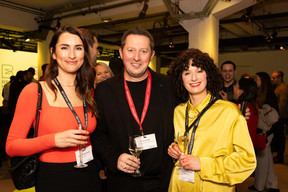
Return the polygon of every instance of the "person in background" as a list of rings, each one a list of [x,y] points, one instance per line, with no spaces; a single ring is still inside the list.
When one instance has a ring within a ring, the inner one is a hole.
[[[99,44],[97,39],[97,35],[92,31],[87,29],[81,28],[80,29],[84,35],[88,42],[89,48],[89,52],[90,56],[93,66],[96,66],[97,58],[97,57],[99,54],[98,48]]]
[[[224,80],[224,84],[221,91],[219,91],[219,95],[220,95],[222,99],[231,101],[235,101],[233,99],[233,87],[236,83],[237,82],[235,79],[236,70],[236,66],[234,62],[230,61],[226,61],[222,63],[221,68],[221,73]]]
[[[13,116],[15,109],[18,98],[22,90],[28,83],[24,78],[24,75],[25,71],[21,71],[21,70],[16,73],[16,77],[14,81],[11,83],[9,93],[9,98],[8,103],[9,113]]]
[[[99,44],[98,42],[96,33],[88,29],[80,28],[80,29],[84,35],[88,43],[89,49],[89,54],[93,65],[95,70],[96,63],[97,61],[97,57],[99,54],[98,48]],[[100,171],[99,173],[101,181],[101,190],[102,192],[106,191],[106,177],[103,170],[104,168],[104,166],[100,159],[93,152],[94,158]],[[95,89],[97,83],[96,82],[97,75],[96,77],[95,75],[94,88]]]
[[[47,62],[45,65],[44,63],[41,67],[42,71],[42,76],[40,76],[39,81],[44,81],[45,79],[45,72],[48,65]]]
[[[121,72],[123,68],[123,62],[120,58],[116,57],[113,57],[109,62],[109,66],[110,68],[114,74],[114,75],[121,74]]]
[[[97,64],[96,62],[95,70],[96,74],[94,84],[94,88],[96,88],[96,85],[101,82],[109,78],[114,76],[114,75],[110,68],[109,67],[109,66],[102,62],[98,62]]]
[[[255,76],[255,80],[257,85],[258,91],[256,100],[259,106],[259,118],[257,128],[263,131],[261,133],[268,133],[274,123],[278,121],[279,116],[277,111],[278,109],[277,98],[273,91],[273,88],[270,79],[269,75],[265,72],[258,72]],[[257,191],[261,191],[265,190],[269,192],[279,192],[278,185],[278,181],[273,162],[273,159],[271,149],[271,143],[273,136],[273,132],[271,135],[270,133],[266,135],[268,141],[264,150],[255,148],[257,160],[257,167],[255,171],[255,178],[254,185],[248,187],[249,190]]]
[[[11,77],[10,75],[10,81],[5,84],[2,91],[2,95],[3,99],[2,104],[3,102],[3,107],[8,107],[9,93],[11,83],[15,80],[16,76],[12,75]]]
[[[284,156],[286,140],[284,127],[288,127],[288,88],[287,86],[283,81],[284,72],[277,70],[272,73],[271,77],[271,81],[274,87],[274,92],[276,95],[278,100],[279,114],[280,117],[278,122],[273,126],[274,137],[272,143],[272,151],[276,151],[277,155],[274,159],[274,163],[284,163]]]
[[[45,80],[40,82],[43,90],[43,98],[39,124],[38,137],[26,139],[28,131],[35,120],[36,107],[38,95],[37,93],[38,87],[36,83],[31,83],[24,88],[19,98],[13,120],[8,135],[6,149],[7,154],[11,157],[39,154],[40,163],[35,187],[37,192],[61,192],[65,191],[74,192],[100,192],[100,181],[96,164],[93,158],[89,135],[96,129],[97,107],[92,95],[95,73],[89,55],[89,51],[87,42],[81,31],[75,27],[70,25],[66,25],[59,28],[52,37],[49,47],[50,53],[50,62],[47,68]],[[74,167],[79,156],[79,145],[85,146],[84,163],[88,164],[88,167],[82,169]]]
[[[94,67],[96,74],[94,84],[94,89],[96,88],[97,84],[98,84],[103,81],[114,76],[114,75],[109,66],[102,62],[97,62],[95,67]],[[107,181],[106,171],[107,173],[106,168],[103,162],[95,155],[95,159],[97,159],[98,166],[100,170],[99,173],[99,174],[101,181],[102,192],[106,192],[107,190],[107,184],[106,179]]]
[[[167,191],[169,183],[173,162],[172,158],[168,156],[167,151],[168,146],[173,140],[173,124],[172,120],[175,103],[175,98],[173,94],[169,79],[164,75],[153,72],[148,66],[154,55],[154,41],[152,35],[141,27],[137,27],[128,30],[123,35],[121,43],[120,54],[124,64],[124,69],[120,74],[104,81],[96,86],[95,97],[99,113],[99,117],[97,127],[95,131],[91,136],[91,141],[96,152],[102,159],[107,167],[107,182],[108,192],[122,191],[129,192],[162,192]],[[139,159],[130,154],[129,149],[129,135],[143,135],[148,138],[145,148],[142,152]],[[131,175],[139,167],[143,176],[137,177]]]
[[[222,78],[213,60],[206,54],[197,49],[188,49],[180,54],[172,63],[169,69],[169,73],[173,80],[176,95],[183,102],[174,109],[174,117],[175,139],[179,132],[185,132],[188,136],[187,147],[185,151],[181,151],[179,147],[180,142],[172,142],[168,149],[168,154],[176,160],[170,181],[169,192],[198,192],[202,191],[225,192],[235,191],[235,184],[241,183],[252,174],[256,166],[256,160],[253,145],[248,130],[246,121],[239,109],[235,104],[224,100],[218,100],[209,108],[195,125],[190,128],[191,124],[195,121],[197,117],[210,103],[215,101],[215,97],[221,88]],[[184,173],[179,171],[180,165],[185,169]]]
[[[243,111],[245,111],[244,105],[248,107],[251,114],[249,119],[247,121],[250,136],[254,145],[255,141],[255,135],[256,133],[259,116],[259,112],[258,105],[256,101],[257,95],[257,85],[253,78],[242,77],[234,86],[234,89],[233,94],[234,94],[233,98],[236,102],[237,104],[241,104],[243,107],[241,111],[243,115]]]
[[[37,82],[37,81],[34,77],[35,73],[35,69],[31,67],[29,69],[28,67],[27,74],[27,79],[29,83],[32,82]]]

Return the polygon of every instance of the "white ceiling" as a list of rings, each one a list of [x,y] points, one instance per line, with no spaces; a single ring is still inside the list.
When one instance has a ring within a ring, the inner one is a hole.
[[[145,18],[141,20],[138,16],[143,8],[144,0],[51,0],[47,1],[33,0],[11,0],[7,1],[1,0],[0,6],[14,5],[14,9],[18,7],[40,12],[36,18],[38,26],[42,25],[46,28],[55,28],[57,24],[57,18],[60,18],[61,24],[70,23],[80,27],[88,28],[99,34],[99,38],[103,43],[114,44],[119,44],[122,33],[129,28],[136,25],[141,25],[150,31],[162,45],[170,43],[167,39],[173,39],[174,43],[179,44],[178,48],[183,49],[187,48],[187,44],[188,34],[171,15],[165,4],[168,0],[151,0],[147,2],[149,6]],[[259,0],[256,5],[232,14],[220,20],[219,51],[225,52],[274,49],[275,46],[288,44],[288,0]],[[208,3],[214,0],[178,0],[180,3],[180,9],[187,13],[195,10],[187,10],[187,5],[191,2],[203,7]],[[266,36],[271,35],[274,31],[277,36],[269,43],[265,41]],[[251,22],[245,22],[242,18],[245,13],[250,14]],[[103,23],[102,19],[107,17],[111,18],[113,22],[107,23]],[[0,27],[9,29],[9,26],[2,24],[0,19]],[[162,53],[169,52],[170,56],[173,51],[168,49]],[[177,2],[177,0],[169,0],[171,2]],[[174,50],[175,53],[180,50]],[[115,4],[118,8],[113,7]]]

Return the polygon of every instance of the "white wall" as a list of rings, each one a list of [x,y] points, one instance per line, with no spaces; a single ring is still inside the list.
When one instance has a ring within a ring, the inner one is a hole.
[[[36,53],[18,51],[14,52],[12,50],[0,49],[0,56],[1,54],[0,61],[0,106],[2,106],[2,99],[3,101],[2,92],[3,88],[6,83],[9,82],[11,74],[12,75],[16,75],[16,73],[20,70],[26,70],[30,67],[32,67],[35,69],[35,73],[36,73],[34,77],[36,79],[38,79],[38,64],[37,62],[38,58],[38,54]]]
[[[284,51],[278,50],[280,51],[273,51],[255,52],[237,53],[233,53],[219,54],[219,63],[218,65],[220,69],[222,63],[227,60],[231,60],[235,63],[237,67],[237,72],[236,77],[237,81],[243,73],[248,73],[249,75],[253,75],[257,72],[267,72],[270,76],[274,70],[280,70],[284,72],[284,80],[287,85],[288,81],[288,51]]]

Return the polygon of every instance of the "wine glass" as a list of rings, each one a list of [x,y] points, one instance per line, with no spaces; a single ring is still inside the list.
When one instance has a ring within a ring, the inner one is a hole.
[[[78,145],[79,149],[79,159],[80,157],[79,164],[77,160],[77,164],[75,165],[73,166],[76,168],[86,168],[88,165],[85,163],[83,163],[83,152],[85,149],[85,145]],[[84,130],[84,127],[83,126],[79,126],[79,130],[80,129]]]
[[[179,131],[181,132],[178,132],[177,137],[177,142],[180,149],[182,153],[181,155],[184,155],[186,151],[188,144],[188,139],[189,141],[187,133],[183,131]],[[179,168],[177,170],[180,172],[184,172],[184,168],[183,167],[179,165]]]
[[[142,152],[142,145],[141,136],[137,135],[134,135],[129,137],[129,150],[131,154],[137,158],[139,158],[139,157]],[[131,175],[135,177],[140,177],[142,175],[139,169],[136,169],[134,173],[132,174]]]

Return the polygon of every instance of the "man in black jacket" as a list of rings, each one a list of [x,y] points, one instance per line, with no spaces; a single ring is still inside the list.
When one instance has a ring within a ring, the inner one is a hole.
[[[124,64],[124,70],[119,74],[97,85],[95,92],[95,98],[99,112],[99,117],[96,130],[91,136],[91,141],[96,153],[100,156],[107,166],[108,170],[107,176],[108,190],[112,192],[121,190],[127,192],[133,191],[146,192],[151,191],[156,192],[167,191],[173,164],[172,159],[168,156],[167,151],[168,147],[174,139],[173,118],[173,111],[175,106],[175,102],[170,83],[170,81],[166,76],[156,73],[149,69],[148,65],[154,55],[154,45],[153,38],[149,32],[139,27],[129,30],[125,32],[122,38],[122,44],[119,51]],[[129,135],[142,135],[146,142],[145,148],[138,159],[129,153],[128,145]],[[131,174],[139,167],[142,174],[142,177],[132,177]]]

